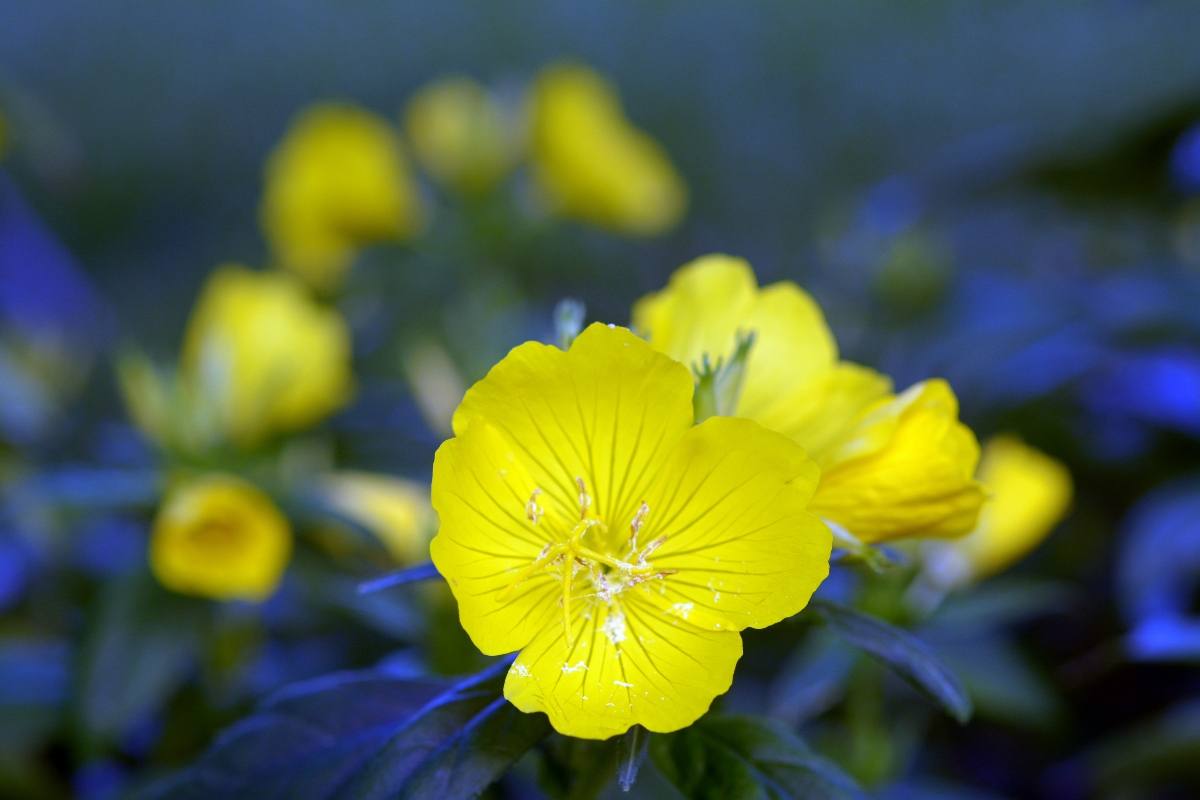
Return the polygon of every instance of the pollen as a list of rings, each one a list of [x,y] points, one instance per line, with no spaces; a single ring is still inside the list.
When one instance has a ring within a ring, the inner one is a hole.
[[[646,560],[667,540],[664,534],[639,551],[636,536],[645,524],[650,510],[647,503],[642,502],[630,523],[631,536],[629,555],[625,558],[592,549],[583,543],[584,536],[593,528],[605,533],[609,530],[604,521],[590,515],[593,500],[582,477],[576,477],[580,519],[565,537],[555,536],[554,540],[546,543],[536,559],[527,566],[516,571],[510,583],[496,598],[501,602],[507,600],[518,586],[539,574],[547,574],[562,584],[558,604],[561,609],[564,636],[569,646],[574,644],[574,635],[571,629],[571,603],[576,600],[604,604],[610,608],[603,630],[614,645],[625,638],[624,615],[615,607],[622,592],[653,580],[661,580],[678,572],[674,570],[656,570]],[[526,518],[535,526],[544,518],[545,510],[538,501],[542,493],[541,488],[535,488],[525,506]],[[577,592],[577,575],[585,573],[591,584],[591,591]]]

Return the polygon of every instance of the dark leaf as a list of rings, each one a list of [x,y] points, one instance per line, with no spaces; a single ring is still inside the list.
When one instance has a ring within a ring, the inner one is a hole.
[[[661,772],[686,797],[693,800],[842,800],[864,797],[862,792],[850,777],[830,761],[815,754],[786,727],[775,721],[752,717],[710,716],[677,733],[655,736],[650,743],[650,753]]]
[[[619,738],[615,737],[605,740],[588,740],[553,734],[540,747],[541,761],[539,773],[539,782],[544,792],[555,800],[594,800],[611,781],[616,770]]]
[[[617,757],[617,774],[618,782],[623,791],[629,791],[636,780],[638,772],[647,754],[651,733],[639,725],[634,725],[622,736],[619,742]]]
[[[846,641],[878,658],[942,705],[944,709],[960,722],[965,723],[971,717],[972,705],[970,697],[956,675],[922,642],[910,633],[889,623],[844,605],[825,600],[813,599],[809,605]]]
[[[130,726],[158,710],[177,689],[197,663],[209,620],[208,605],[203,601],[174,594],[163,589],[146,573],[138,573],[115,581],[107,586],[101,595],[98,612],[86,637],[83,650],[79,711],[85,730],[104,737],[116,737],[127,731]]]
[[[231,800],[318,800],[413,797],[471,798],[481,791],[550,730],[545,715],[523,715],[500,696],[508,662],[503,662],[452,686],[434,680],[399,677],[380,669],[338,673],[291,687],[268,699],[255,714],[227,730],[193,766],[142,795],[142,800],[222,797]]]

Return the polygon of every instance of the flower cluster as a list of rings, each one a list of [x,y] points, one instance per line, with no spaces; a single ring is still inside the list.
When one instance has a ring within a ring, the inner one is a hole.
[[[1062,492],[1018,466],[995,444],[979,478],[995,479],[1007,505],[979,524],[988,492],[975,474],[980,452],[974,436],[957,418],[957,400],[945,381],[930,380],[893,395],[889,379],[867,368],[838,360],[836,345],[813,298],[790,282],[759,289],[748,263],[728,256],[706,256],[680,269],[663,291],[638,301],[632,317],[636,332],[594,323],[567,350],[531,343],[519,346],[468,392],[454,419],[454,437],[437,452],[432,499],[441,523],[431,554],[458,601],[463,626],[484,654],[520,652],[505,681],[505,694],[519,709],[546,712],[557,730],[578,737],[605,738],[637,724],[658,732],[690,725],[729,684],[740,650],[737,631],[773,624],[800,611],[825,575],[833,542],[857,547],[904,538],[950,538],[1009,525],[1000,538],[1024,537],[1028,547],[1060,517],[1062,509],[1028,510],[1016,481],[1029,480],[1057,497]],[[735,366],[714,415],[702,413],[698,398],[712,372]],[[990,546],[996,569],[1024,548],[1014,543]]]

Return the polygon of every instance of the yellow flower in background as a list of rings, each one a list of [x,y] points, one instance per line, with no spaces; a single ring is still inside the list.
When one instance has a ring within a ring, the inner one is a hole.
[[[660,144],[626,120],[616,90],[594,71],[579,65],[554,65],[541,72],[532,92],[532,121],[533,177],[553,211],[629,235],[644,236],[660,234],[674,227],[682,217],[687,204],[687,188]]]
[[[888,378],[864,367],[839,360],[836,344],[815,301],[792,282],[782,282],[760,289],[750,265],[745,260],[722,255],[704,256],[677,270],[666,289],[641,299],[633,309],[633,325],[656,348],[689,366],[731,356],[738,333],[755,333],[735,413],[787,435],[804,447],[822,469],[822,479],[809,509],[868,543],[910,536],[954,536],[973,529],[985,493],[973,477],[979,451],[972,433],[957,420],[957,401],[945,381],[926,381],[895,397]]]
[[[993,494],[980,516],[978,526],[969,535],[951,542],[928,543],[924,551],[927,575],[933,584],[948,588],[978,580],[1004,570],[1024,557],[1046,538],[1066,514],[1072,501],[1073,487],[1071,474],[1064,464],[1010,435],[999,435],[985,443],[977,477]]]
[[[480,84],[469,77],[455,76],[436,81],[423,88],[411,99],[404,116],[405,128],[417,159],[423,168],[436,179],[461,191],[476,193],[491,189],[510,173],[521,157],[524,143],[520,122]]]
[[[384,475],[345,471],[327,477],[322,486],[322,494],[331,508],[375,534],[398,563],[405,564],[427,561],[429,557],[429,540],[437,525],[430,502],[428,487],[415,482]]]
[[[235,265],[226,265],[212,273],[194,310],[185,335],[180,367],[180,380],[214,412],[221,432],[234,444],[253,445],[274,434],[301,429],[315,423],[342,406],[352,395],[351,344],[349,329],[337,311],[314,302],[300,284],[282,272],[257,272]]]
[[[152,571],[164,586],[176,592],[223,600],[263,601],[276,592],[293,549],[290,524],[267,495],[252,485],[234,476],[215,474],[180,484],[170,491],[160,507],[151,536],[149,558]]]
[[[359,247],[376,241],[409,238],[420,230],[424,216],[418,189],[397,134],[385,120],[368,111],[353,106],[328,103],[316,105],[301,113],[267,161],[261,215],[264,232],[278,264],[299,274],[319,291],[338,288]]]
[[[638,724],[659,732],[677,730],[695,721],[730,684],[741,649],[740,629],[766,627],[800,611],[828,572],[831,533],[804,509],[817,483],[818,468],[795,443],[750,421],[719,416],[693,426],[692,379],[685,366],[660,354],[626,329],[594,324],[583,332],[567,352],[534,342],[519,346],[468,392],[454,420],[455,437],[442,445],[435,459],[432,498],[441,526],[431,545],[432,558],[457,598],[462,624],[481,651],[490,655],[521,651],[506,677],[505,696],[523,712],[544,711],[561,734],[605,739]]]
[[[162,445],[191,452],[203,451],[224,443],[250,448],[275,435],[308,427],[342,406],[353,393],[350,332],[339,312],[316,303],[296,279],[283,272],[256,272],[237,265],[224,265],[209,276],[186,330],[179,368],[175,375],[160,373],[146,358],[129,353],[119,364],[120,383],[134,422]]]

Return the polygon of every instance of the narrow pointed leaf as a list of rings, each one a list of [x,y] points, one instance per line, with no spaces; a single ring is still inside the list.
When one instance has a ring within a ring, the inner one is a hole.
[[[651,736],[651,732],[639,725],[634,725],[621,737],[618,748],[618,757],[617,778],[622,790],[628,792],[634,784],[639,770],[647,754]]]
[[[957,676],[930,648],[910,633],[885,621],[840,604],[825,600],[813,599],[809,606],[819,615],[848,643],[878,658],[941,705],[952,716],[961,723],[968,722],[972,713],[972,703],[969,694]]]
[[[441,577],[435,566],[431,562],[392,572],[358,585],[358,594],[366,594],[410,583],[436,579]]]
[[[256,713],[226,731],[194,765],[137,796],[142,800],[187,800],[216,797],[232,800],[330,800],[435,796],[440,800],[474,797],[550,730],[544,715],[523,715],[500,696],[508,662],[502,662],[452,686],[440,681],[396,676],[381,669],[338,673],[288,688],[268,699]]]

